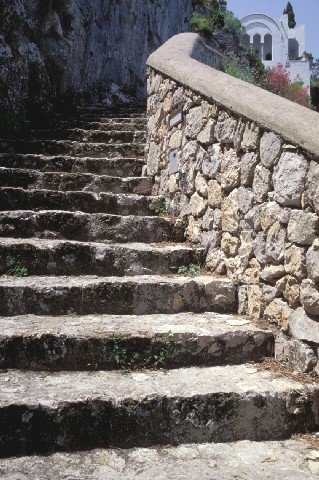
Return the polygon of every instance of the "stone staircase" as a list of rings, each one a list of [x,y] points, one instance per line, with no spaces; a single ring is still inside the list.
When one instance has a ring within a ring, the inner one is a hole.
[[[32,139],[0,141],[0,369],[0,457],[12,457],[0,461],[0,478],[133,478],[132,471],[124,477],[115,469],[104,477],[103,472],[112,457],[112,450],[101,450],[98,472],[92,470],[92,449],[134,448],[137,455],[151,456],[155,445],[203,444],[207,442],[270,441],[285,439],[294,433],[313,430],[318,413],[318,390],[313,383],[277,375],[260,364],[264,357],[273,357],[274,337],[272,332],[237,314],[237,288],[229,279],[200,273],[192,276],[178,274],[180,267],[204,264],[204,251],[185,242],[183,225],[163,212],[164,198],[151,196],[152,181],[143,174],[146,118],[144,111],[133,106],[111,112],[99,107],[79,110],[68,118],[57,120],[49,129],[33,132]],[[69,474],[57,476],[58,465],[64,471],[67,462]],[[67,452],[58,456],[29,456]],[[187,478],[172,473],[164,478]]]

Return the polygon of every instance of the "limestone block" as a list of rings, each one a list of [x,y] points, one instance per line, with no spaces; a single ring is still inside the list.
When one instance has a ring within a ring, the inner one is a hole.
[[[258,164],[259,160],[259,157],[257,153],[253,152],[247,152],[242,156],[241,161],[241,184],[246,187],[248,187],[252,186],[254,175],[255,169]]]
[[[168,189],[169,193],[177,193],[175,192],[179,191],[179,174],[175,174],[173,175],[169,175],[168,185]]]
[[[248,123],[245,128],[243,136],[243,138],[241,146],[243,150],[251,150],[255,149],[259,147],[260,137],[259,139],[260,130],[258,126],[256,124],[252,123]]]
[[[204,116],[210,119],[216,119],[218,116],[218,109],[217,105],[209,103],[206,101],[202,101],[202,103],[201,104]]]
[[[253,185],[253,191],[257,202],[262,202],[266,200],[268,196],[268,192],[272,189],[271,178],[272,176],[270,171],[261,165],[257,165],[254,176]]]
[[[226,254],[226,261],[225,259],[227,276],[232,282],[237,283],[241,280],[242,274],[243,273],[240,261],[241,260],[237,257],[228,257]]]
[[[182,141],[182,131],[179,129],[172,133],[169,140],[169,147],[172,149],[178,149],[181,147]]]
[[[226,273],[226,266],[225,259],[226,261],[225,255],[221,250],[213,248],[211,248],[207,254],[206,263],[207,268],[213,272],[220,275],[225,275]]]
[[[182,190],[185,194],[190,194],[194,193],[195,189],[195,164],[196,154],[198,150],[196,142],[190,142],[183,147],[180,163],[180,186]]]
[[[317,363],[317,358],[313,350],[305,344],[297,340],[289,338],[282,333],[279,333],[276,338],[275,345],[275,358],[280,361],[288,362],[296,369],[303,373],[309,373],[313,370]]]
[[[284,253],[286,246],[287,236],[286,229],[282,227],[279,222],[275,222],[268,231],[266,241],[266,260],[271,263],[277,264],[282,262],[284,258]]]
[[[203,174],[210,179],[214,179],[219,172],[221,167],[221,165],[223,158],[223,153],[220,144],[215,144],[211,146],[203,156],[201,164],[201,170]]]
[[[256,237],[253,243],[254,253],[254,254],[256,258],[262,265],[267,263],[266,260],[266,241],[267,237],[265,233],[261,232],[259,232],[256,236]]]
[[[278,203],[284,206],[291,206],[300,207],[301,203],[302,195],[305,190],[307,177],[308,163],[304,157],[296,153],[290,152],[286,152],[282,154],[278,163],[274,170],[273,179],[275,199]]]
[[[272,132],[265,132],[261,139],[260,144],[260,158],[263,165],[267,168],[272,168],[276,162],[279,157],[281,151],[282,145],[282,141],[277,135]]]
[[[235,189],[222,201],[222,230],[227,231],[231,233],[237,232],[239,227],[238,201],[237,196],[239,190]]]
[[[195,161],[197,157],[198,147],[197,142],[195,141],[190,141],[192,142],[188,142],[184,147],[182,153],[182,164],[184,163],[188,163],[191,161]]]
[[[186,116],[185,123],[186,127],[185,128],[185,133],[186,137],[193,139],[195,139],[204,127],[206,122],[206,118],[204,114],[203,110],[201,106],[196,107],[192,108]]]
[[[238,252],[238,255],[241,261],[241,264],[246,268],[247,268],[249,261],[252,259],[253,255],[253,235],[251,231],[242,231],[240,235],[240,240]]]
[[[292,242],[302,245],[311,245],[318,235],[319,231],[319,219],[316,214],[310,213],[300,210],[295,210],[291,212],[290,219],[288,225],[288,239]]]
[[[190,215],[189,199],[185,194],[181,193],[179,199],[179,216],[183,217],[182,218]],[[175,194],[174,198],[178,197]]]
[[[189,219],[188,227],[186,229],[186,236],[191,242],[196,243],[200,243],[201,239],[201,222],[197,220],[194,217],[190,216]]]
[[[225,143],[232,143],[234,140],[237,124],[237,120],[224,111],[219,114],[217,123],[215,129],[215,136],[218,142]]]
[[[304,279],[301,284],[301,302],[306,312],[311,315],[315,316],[319,316],[319,289],[313,281],[309,279]],[[318,326],[319,329],[319,323]]]
[[[246,268],[243,274],[242,281],[247,284],[259,284],[260,280],[260,274],[261,268],[260,264],[257,259],[254,258],[249,261],[248,268]]]
[[[247,313],[248,306],[247,289],[247,285],[242,285],[238,287],[238,311],[239,315],[246,315]]]
[[[248,285],[247,289],[248,307],[248,314],[254,318],[260,318],[263,316],[266,306],[265,298],[264,297],[262,293],[262,291],[259,285]]]
[[[251,229],[255,232],[259,232],[261,230],[260,219],[260,205],[255,205],[253,208],[248,211],[243,220],[241,220],[241,227],[243,230],[247,229]]]
[[[173,96],[172,92],[169,92],[166,96],[163,102],[163,110],[166,114],[170,112],[172,109],[173,100]]]
[[[220,181],[221,185],[224,190],[229,190],[238,187],[240,184],[240,162],[236,152],[234,149],[229,148],[224,152],[224,156],[222,160],[221,167]]]
[[[221,231],[215,230],[210,230],[212,231],[204,232],[202,233],[205,234],[207,239],[207,241],[206,245],[212,250],[217,251],[218,248],[220,247],[221,243],[222,234]]]
[[[260,278],[265,281],[268,282],[272,282],[284,276],[285,275],[285,271],[284,266],[281,265],[277,266],[269,266],[264,268],[260,274]]]
[[[235,150],[238,151],[241,149],[241,145],[243,137],[244,132],[246,127],[246,122],[242,120],[242,118],[241,117],[238,121],[235,133],[233,142]]]
[[[295,339],[302,341],[319,344],[319,323],[308,316],[303,308],[299,308],[295,310],[291,316],[289,323],[290,332]]]
[[[227,232],[222,234],[221,247],[227,257],[233,257],[237,255],[238,251],[239,243],[239,239],[236,237],[231,235],[231,234]]]
[[[202,228],[205,230],[212,230],[214,226],[214,210],[209,207],[208,207],[202,219]]]
[[[246,214],[252,209],[254,202],[254,197],[253,193],[249,190],[241,186],[238,190],[238,204],[240,213],[245,214]]]
[[[192,196],[190,200],[190,206],[191,214],[195,217],[201,217],[205,212],[207,204],[206,203],[204,199],[203,199],[196,191]]]
[[[275,298],[267,307],[264,312],[265,318],[276,324],[284,330],[288,330],[289,322],[291,316],[293,311],[286,302],[279,298]]]
[[[283,293],[284,298],[288,303],[290,307],[296,307],[300,305],[300,286],[299,282],[295,278],[291,276],[287,276],[285,280],[285,287]]]
[[[261,228],[266,231],[277,221],[283,224],[288,224],[289,218],[289,212],[285,209],[281,207],[275,202],[267,202],[261,206],[260,211],[260,218]]]
[[[214,212],[214,227],[220,229],[222,228],[222,213],[220,209],[215,209]]]
[[[308,180],[307,197],[310,204],[316,213],[319,214],[319,163],[316,161],[311,161],[310,166],[308,174]]]
[[[152,176],[156,175],[159,171],[160,163],[161,156],[160,158],[160,147],[156,144],[153,142],[151,142],[149,148],[148,156],[147,161],[147,165],[148,175]]]
[[[198,172],[195,179],[195,189],[202,197],[207,198],[208,196],[208,185],[206,180],[204,176],[199,172]]]
[[[201,131],[197,137],[197,140],[201,143],[205,145],[208,145],[213,143],[214,139],[214,131],[216,123],[216,121],[214,120],[208,120],[207,124],[203,130]]]
[[[306,258],[305,254],[306,252],[305,248],[296,246],[294,244],[285,250],[284,255],[284,263],[286,272],[294,276],[300,280],[306,276]]]
[[[311,247],[309,249],[306,256],[306,262],[308,275],[314,282],[319,283],[319,239],[316,239],[313,243]]]
[[[224,196],[220,184],[215,180],[210,180],[208,183],[208,205],[213,208],[220,208]]]

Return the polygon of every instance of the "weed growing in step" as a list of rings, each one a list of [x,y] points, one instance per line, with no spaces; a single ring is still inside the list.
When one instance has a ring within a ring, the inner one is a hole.
[[[18,277],[24,277],[28,276],[28,271],[27,267],[23,266],[19,261],[14,261],[12,265],[12,267],[8,272],[7,274],[10,275]]]
[[[113,346],[113,353],[112,351],[113,358],[120,371],[125,374],[137,369],[152,368],[156,368],[164,366],[167,362],[173,347],[173,342],[170,340],[171,332],[166,332],[168,333],[161,334],[156,337],[156,345],[160,345],[160,348],[155,351],[150,353],[146,358],[141,358],[141,355],[137,352],[130,352],[128,348],[124,344],[124,340],[122,334],[113,334],[112,338]]]
[[[166,364],[171,352],[173,346],[173,342],[170,340],[171,334],[171,332],[166,332],[168,333],[161,334],[158,338],[161,344],[161,347],[158,353],[159,354],[153,355],[153,357],[150,362],[154,367],[157,366],[162,366]]]
[[[168,211],[169,206],[167,201],[165,200],[166,201],[162,202],[155,201],[150,204],[150,210],[154,212],[155,214],[159,215],[163,215],[167,213]]]
[[[136,352],[130,353],[127,348],[124,347],[123,343],[123,339],[122,335],[118,334],[114,334],[112,337],[113,345],[113,354],[115,362],[122,373],[127,373],[135,368],[140,355]]]
[[[180,266],[178,270],[178,274],[183,275],[189,275],[192,277],[193,277],[197,276],[200,272],[201,269],[199,265],[194,264],[190,264],[187,266]]]

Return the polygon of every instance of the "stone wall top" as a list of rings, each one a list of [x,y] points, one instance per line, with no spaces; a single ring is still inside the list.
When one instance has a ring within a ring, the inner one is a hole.
[[[288,141],[306,150],[315,156],[319,156],[319,114],[295,103],[246,82],[235,78],[216,69],[220,65],[221,57],[218,53],[206,46],[198,34],[191,33],[183,33],[173,37],[148,58],[147,65],[173,79],[238,114],[252,120],[264,128],[278,133]]]

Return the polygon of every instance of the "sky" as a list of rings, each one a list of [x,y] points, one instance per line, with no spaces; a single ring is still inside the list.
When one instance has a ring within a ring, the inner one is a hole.
[[[315,58],[319,58],[319,0],[290,0],[294,8],[297,24],[306,24],[306,49],[313,54]],[[277,19],[280,18],[287,3],[287,0],[228,0],[228,9],[234,12],[237,17],[241,18],[248,14],[255,13],[263,13]]]

